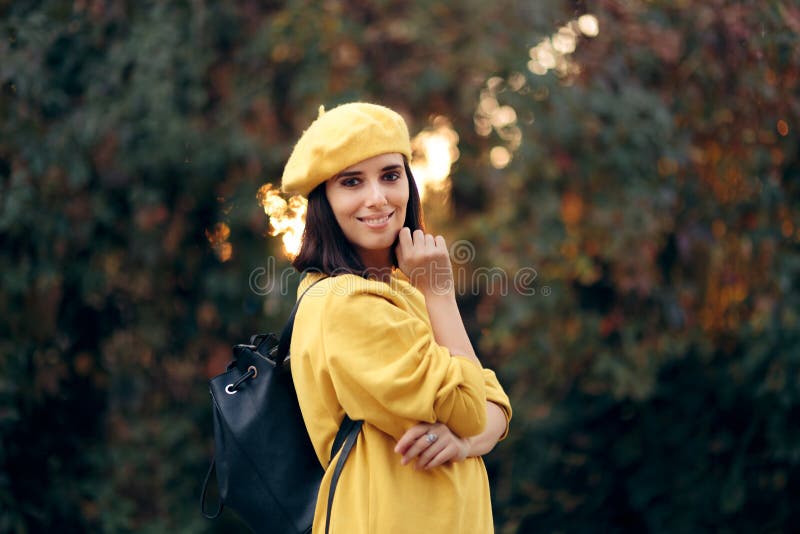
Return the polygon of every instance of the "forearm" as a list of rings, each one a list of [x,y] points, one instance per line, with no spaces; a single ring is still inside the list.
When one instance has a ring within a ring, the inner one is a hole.
[[[425,295],[425,301],[435,339],[438,344],[448,348],[451,354],[467,357],[472,360],[480,366],[480,362],[470,341],[465,328],[456,302],[454,293],[451,291],[444,294],[433,292]]]
[[[503,410],[497,405],[492,402],[487,402],[487,425],[482,433],[465,439],[470,447],[467,456],[481,456],[490,452],[494,447],[506,430],[507,422],[506,416]]]

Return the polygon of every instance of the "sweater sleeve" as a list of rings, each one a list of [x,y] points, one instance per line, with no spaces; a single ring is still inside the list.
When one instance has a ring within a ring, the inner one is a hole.
[[[397,439],[409,428],[419,422],[442,422],[460,436],[478,435],[487,424],[485,379],[481,367],[464,358],[451,356],[447,348],[438,345],[428,324],[395,304],[387,297],[367,292],[358,292],[328,298],[321,328],[330,377],[341,405],[352,419],[362,419]]]
[[[510,401],[507,395],[497,379],[495,373],[491,369],[485,368],[482,370],[485,380],[486,400],[499,406],[506,416],[506,428],[499,440],[503,440],[507,435],[509,430],[509,425],[512,415],[512,411]]]

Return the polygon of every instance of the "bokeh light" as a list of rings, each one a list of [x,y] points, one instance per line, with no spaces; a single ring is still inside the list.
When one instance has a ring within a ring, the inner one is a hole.
[[[450,121],[445,117],[440,116],[433,119],[433,127],[422,131],[412,139],[413,158],[410,166],[416,182],[422,201],[426,198],[427,192],[445,192],[449,190],[450,184],[450,172],[452,164],[458,159],[459,155],[458,145],[459,137],[456,131],[452,128]]]
[[[492,166],[498,169],[505,168],[513,158],[514,152],[521,146],[522,132],[518,125],[518,112],[513,106],[500,104],[498,94],[507,89],[519,93],[526,89],[527,82],[524,74],[514,71],[506,79],[496,76],[490,77],[486,82],[486,88],[481,91],[477,107],[473,116],[475,133],[483,137],[488,137],[494,132],[504,142],[506,146],[496,145],[490,150],[489,159]],[[570,55],[575,52],[580,36],[593,37],[599,35],[599,23],[594,15],[586,14],[563,25],[554,33],[529,49],[528,70],[536,75],[542,76],[553,70],[561,80],[563,85],[570,85],[581,71],[580,66],[571,59]],[[544,87],[536,90],[542,95],[535,94],[535,100],[547,99],[548,89]],[[529,124],[534,120],[532,113],[526,113],[525,122]],[[659,168],[668,174],[671,166],[665,164]]]
[[[490,161],[493,167],[497,169],[503,169],[510,163],[511,159],[511,155],[510,151],[506,148],[502,146],[496,146],[491,149],[490,154]]]
[[[579,30],[587,37],[596,37],[599,33],[599,24],[597,19],[594,15],[590,14],[583,14],[577,21]]]
[[[230,229],[228,225],[222,222],[218,222],[212,229],[204,231],[207,238],[216,257],[222,262],[226,262],[232,257],[233,249],[232,244],[228,242],[230,235]]]
[[[304,197],[297,195],[292,196],[287,200],[282,197],[280,191],[273,188],[272,184],[266,183],[258,190],[257,199],[269,219],[270,225],[269,235],[281,237],[284,253],[290,258],[294,258],[299,253],[307,208],[307,201]]]

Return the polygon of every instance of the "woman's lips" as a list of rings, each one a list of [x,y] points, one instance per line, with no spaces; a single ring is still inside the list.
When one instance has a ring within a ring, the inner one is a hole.
[[[379,229],[387,225],[389,220],[394,214],[394,211],[387,214],[379,216],[361,217],[356,218],[371,228],[375,228]]]

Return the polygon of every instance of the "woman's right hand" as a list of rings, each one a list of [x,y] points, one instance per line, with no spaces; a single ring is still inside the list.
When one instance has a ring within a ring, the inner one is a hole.
[[[416,288],[425,295],[445,295],[454,292],[453,272],[448,249],[444,237],[437,235],[426,234],[421,230],[415,230],[412,236],[409,227],[405,227],[400,230],[396,252],[399,268]]]
[[[405,465],[415,460],[415,468],[427,470],[447,463],[461,461],[470,456],[470,440],[458,436],[442,423],[429,424],[425,423],[420,423],[410,428],[397,442],[394,451],[402,456],[400,464]]]

